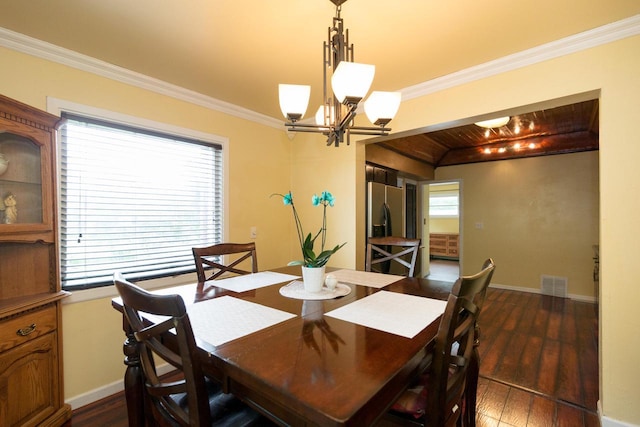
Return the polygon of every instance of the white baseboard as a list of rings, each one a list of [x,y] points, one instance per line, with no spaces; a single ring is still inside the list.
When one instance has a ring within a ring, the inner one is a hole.
[[[73,410],[95,402],[124,390],[124,384],[123,380],[118,380],[118,381],[111,383],[90,391],[70,398],[65,400],[65,403],[69,404]],[[169,364],[165,364],[158,367],[158,371],[161,375],[169,372],[173,369]]]
[[[121,380],[101,387],[65,400],[65,403],[69,404],[73,410],[79,408],[117,393],[124,389],[123,381]]]
[[[597,405],[597,411],[600,421],[601,427],[640,427],[636,424],[632,424],[623,422],[618,420],[612,419],[602,415],[602,410],[600,400],[598,400]]]
[[[541,294],[540,289],[513,286],[497,284],[495,283],[491,283],[490,286],[492,288],[510,290],[530,293]],[[592,303],[597,303],[597,299],[595,297],[591,297],[582,295],[569,294],[567,298],[577,301]]]

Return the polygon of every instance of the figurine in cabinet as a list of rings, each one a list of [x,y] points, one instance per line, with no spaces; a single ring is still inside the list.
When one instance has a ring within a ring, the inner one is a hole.
[[[15,197],[13,193],[8,193],[3,200],[4,208],[3,206],[4,214],[3,222],[6,224],[12,224],[17,223],[17,218],[18,214],[17,207],[17,202]]]

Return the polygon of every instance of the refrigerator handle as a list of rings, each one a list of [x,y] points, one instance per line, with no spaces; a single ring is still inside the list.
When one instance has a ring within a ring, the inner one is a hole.
[[[392,236],[392,227],[390,210],[388,204],[385,202],[382,207],[383,212],[383,216],[385,228],[385,236]]]

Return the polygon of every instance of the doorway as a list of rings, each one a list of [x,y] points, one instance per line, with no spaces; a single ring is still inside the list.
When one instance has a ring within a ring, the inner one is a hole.
[[[580,137],[572,138],[584,145],[566,153],[538,151],[536,156],[523,156],[521,150],[501,151],[498,143],[477,153],[501,155],[494,163],[484,160],[472,161],[462,155],[462,150],[450,150],[454,156],[446,159],[448,153],[435,152],[436,148],[447,149],[436,137],[455,139],[457,143],[468,140],[476,133],[484,137],[473,124],[484,116],[467,119],[468,127],[444,124],[422,129],[430,137],[421,139],[430,147],[425,149],[401,135],[383,143],[389,153],[397,153],[399,147],[419,153],[426,153],[425,161],[433,167],[432,175],[423,174],[425,180],[435,176],[439,181],[421,181],[419,189],[421,216],[418,222],[424,249],[420,257],[424,267],[420,275],[438,274],[437,260],[430,257],[429,184],[460,179],[460,184],[466,183],[459,197],[461,202],[466,198],[467,230],[461,215],[459,219],[459,249],[465,236],[467,241],[466,258],[471,272],[484,252],[499,262],[498,273],[491,287],[502,291],[517,291],[522,299],[530,299],[532,294],[542,293],[543,278],[570,276],[569,299],[544,296],[543,301],[550,301],[559,306],[577,303],[585,310],[594,310],[597,320],[600,285],[596,267],[600,267],[597,249],[599,242],[599,155],[590,151],[598,150],[598,92],[591,92],[537,104],[520,107],[516,110],[496,112],[492,116],[507,115],[523,119],[522,112],[545,111],[545,114],[529,113],[538,117],[532,129],[540,136],[545,128],[539,119],[543,116],[555,121],[546,125],[580,133]],[[597,373],[599,361],[596,356],[585,363]],[[597,375],[584,375],[584,380],[595,381],[595,397],[598,393]],[[498,129],[490,132],[503,143],[506,135]],[[460,272],[464,271],[464,255],[460,249],[459,260]],[[563,136],[557,132],[549,132],[559,144]],[[592,328],[580,327],[578,333],[591,333]],[[575,112],[567,115],[561,114],[565,107]],[[417,129],[405,135],[418,138]],[[492,209],[476,210],[482,203]],[[589,410],[595,411],[595,400],[588,405]],[[536,392],[553,393],[537,387]],[[591,338],[601,344],[602,337]],[[545,261],[531,262],[545,256]],[[483,245],[474,245],[473,242],[487,242]],[[519,120],[512,123],[520,125],[525,121]],[[555,372],[560,365],[549,367]],[[518,346],[507,346],[515,352]],[[557,387],[566,387],[558,382]],[[565,248],[571,242],[571,249]],[[460,137],[461,133],[469,138]]]
[[[461,231],[461,183],[458,179],[453,181],[427,182],[422,185],[423,203],[421,208],[423,219],[422,239],[428,250],[423,250],[423,265],[427,266],[424,275],[431,279],[454,280],[460,275],[461,245],[462,240]]]

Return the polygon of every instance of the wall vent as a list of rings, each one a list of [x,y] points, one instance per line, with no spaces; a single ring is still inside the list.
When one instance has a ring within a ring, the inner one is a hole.
[[[568,278],[564,277],[553,276],[547,275],[541,275],[541,293],[544,295],[556,296],[558,297],[567,298]]]

